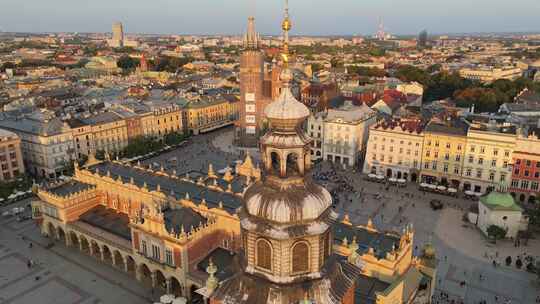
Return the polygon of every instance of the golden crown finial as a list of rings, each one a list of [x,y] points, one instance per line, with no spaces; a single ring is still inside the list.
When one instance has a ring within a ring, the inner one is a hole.
[[[288,0],[285,0],[285,15],[284,19],[282,23],[283,37],[283,47],[281,56],[284,64],[286,66],[288,66],[289,58],[289,36],[288,32],[291,30],[292,26],[289,16]]]

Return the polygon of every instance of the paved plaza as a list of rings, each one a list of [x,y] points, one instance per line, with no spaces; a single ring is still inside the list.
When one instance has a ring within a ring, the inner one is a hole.
[[[15,217],[1,217],[0,222],[0,304],[76,304],[121,303],[147,304],[151,302],[152,298],[151,290],[144,287],[129,275],[102,263],[95,258],[85,255],[73,248],[66,248],[63,243],[57,242],[49,248],[49,239],[42,237],[35,223],[30,220],[18,222]],[[12,206],[2,208],[0,213],[17,205],[24,206],[30,201],[24,201]],[[34,266],[28,267],[29,260],[33,261]]]
[[[476,304],[483,299],[490,303],[533,304],[540,293],[533,274],[504,265],[505,256],[529,255],[536,257],[540,256],[540,240],[531,239],[526,247],[515,248],[511,241],[498,241],[496,245],[489,243],[475,227],[462,221],[463,211],[476,202],[434,194],[422,194],[413,183],[404,188],[391,187],[387,190],[381,184],[365,181],[361,174],[348,170],[335,170],[327,162],[316,166],[315,172],[334,172],[348,181],[354,191],[336,191],[339,202],[335,207],[337,211],[348,216],[352,224],[365,224],[370,217],[379,230],[400,230],[408,223],[412,223],[415,230],[415,249],[417,255],[425,243],[431,240],[436,249],[439,260],[437,291],[444,291],[454,299],[463,299],[466,304]],[[152,292],[130,276],[76,250],[57,243],[48,249],[49,239],[42,237],[33,221],[18,222],[14,217],[0,219],[0,303],[41,303],[52,304],[85,303],[152,303]],[[243,158],[245,152],[232,147],[232,128],[194,137],[182,147],[145,161],[145,164],[163,165],[166,170],[176,170],[178,175],[193,171],[206,172],[209,162],[214,163],[214,170],[219,170]],[[440,199],[445,205],[444,210],[432,211],[428,202],[435,198]],[[338,186],[331,182],[319,181],[331,190]],[[166,162],[175,156],[178,161],[174,165]],[[27,267],[28,260],[33,260],[35,266]],[[251,151],[255,161],[259,158],[255,151]],[[501,265],[496,267],[491,263],[494,259]],[[26,201],[18,204],[23,205],[30,203]],[[34,244],[30,249],[29,242]]]

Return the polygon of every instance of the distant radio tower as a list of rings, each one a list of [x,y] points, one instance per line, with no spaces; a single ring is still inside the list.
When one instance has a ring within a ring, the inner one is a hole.
[[[378,30],[376,34],[376,38],[380,40],[386,40],[386,34],[384,30],[384,26],[382,17],[379,18],[379,23]]]

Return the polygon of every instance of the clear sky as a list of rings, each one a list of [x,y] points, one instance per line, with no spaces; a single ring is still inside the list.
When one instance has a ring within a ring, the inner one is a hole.
[[[0,0],[0,30],[7,31],[36,32],[110,32],[112,21],[122,21],[126,32],[174,34],[238,34],[244,32],[247,15],[253,13],[256,17],[258,30],[264,34],[279,34],[279,24],[282,14],[283,0]],[[431,33],[540,31],[540,0],[328,0],[290,0],[291,15],[293,19],[293,34],[323,35],[340,34],[371,34],[376,31],[379,17],[383,18],[387,32],[402,34],[415,34],[425,28]]]

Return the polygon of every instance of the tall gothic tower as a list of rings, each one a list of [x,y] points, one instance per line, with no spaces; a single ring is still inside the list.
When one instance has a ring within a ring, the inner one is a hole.
[[[238,214],[241,222],[243,249],[239,263],[239,273],[221,283],[210,295],[211,304],[254,303],[296,304],[301,303],[351,303],[354,285],[359,269],[347,261],[332,254],[332,225],[338,215],[331,209],[332,197],[326,189],[314,183],[309,175],[311,165],[310,150],[311,138],[307,137],[301,129],[301,125],[310,114],[309,109],[295,98],[291,92],[292,73],[288,66],[289,59],[288,46],[288,31],[292,28],[287,11],[283,25],[284,37],[282,57],[283,67],[280,76],[282,87],[281,93],[277,99],[266,107],[264,112],[269,122],[269,130],[260,140],[260,144],[265,174],[262,180],[253,184],[245,191],[243,206]]]
[[[240,57],[240,94],[239,119],[236,124],[235,140],[237,145],[247,147],[256,147],[257,143],[264,121],[263,110],[267,103],[263,95],[264,69],[264,60],[263,55],[259,47],[259,37],[255,29],[255,21],[254,17],[249,17],[248,22],[248,28],[244,40],[244,50]]]

